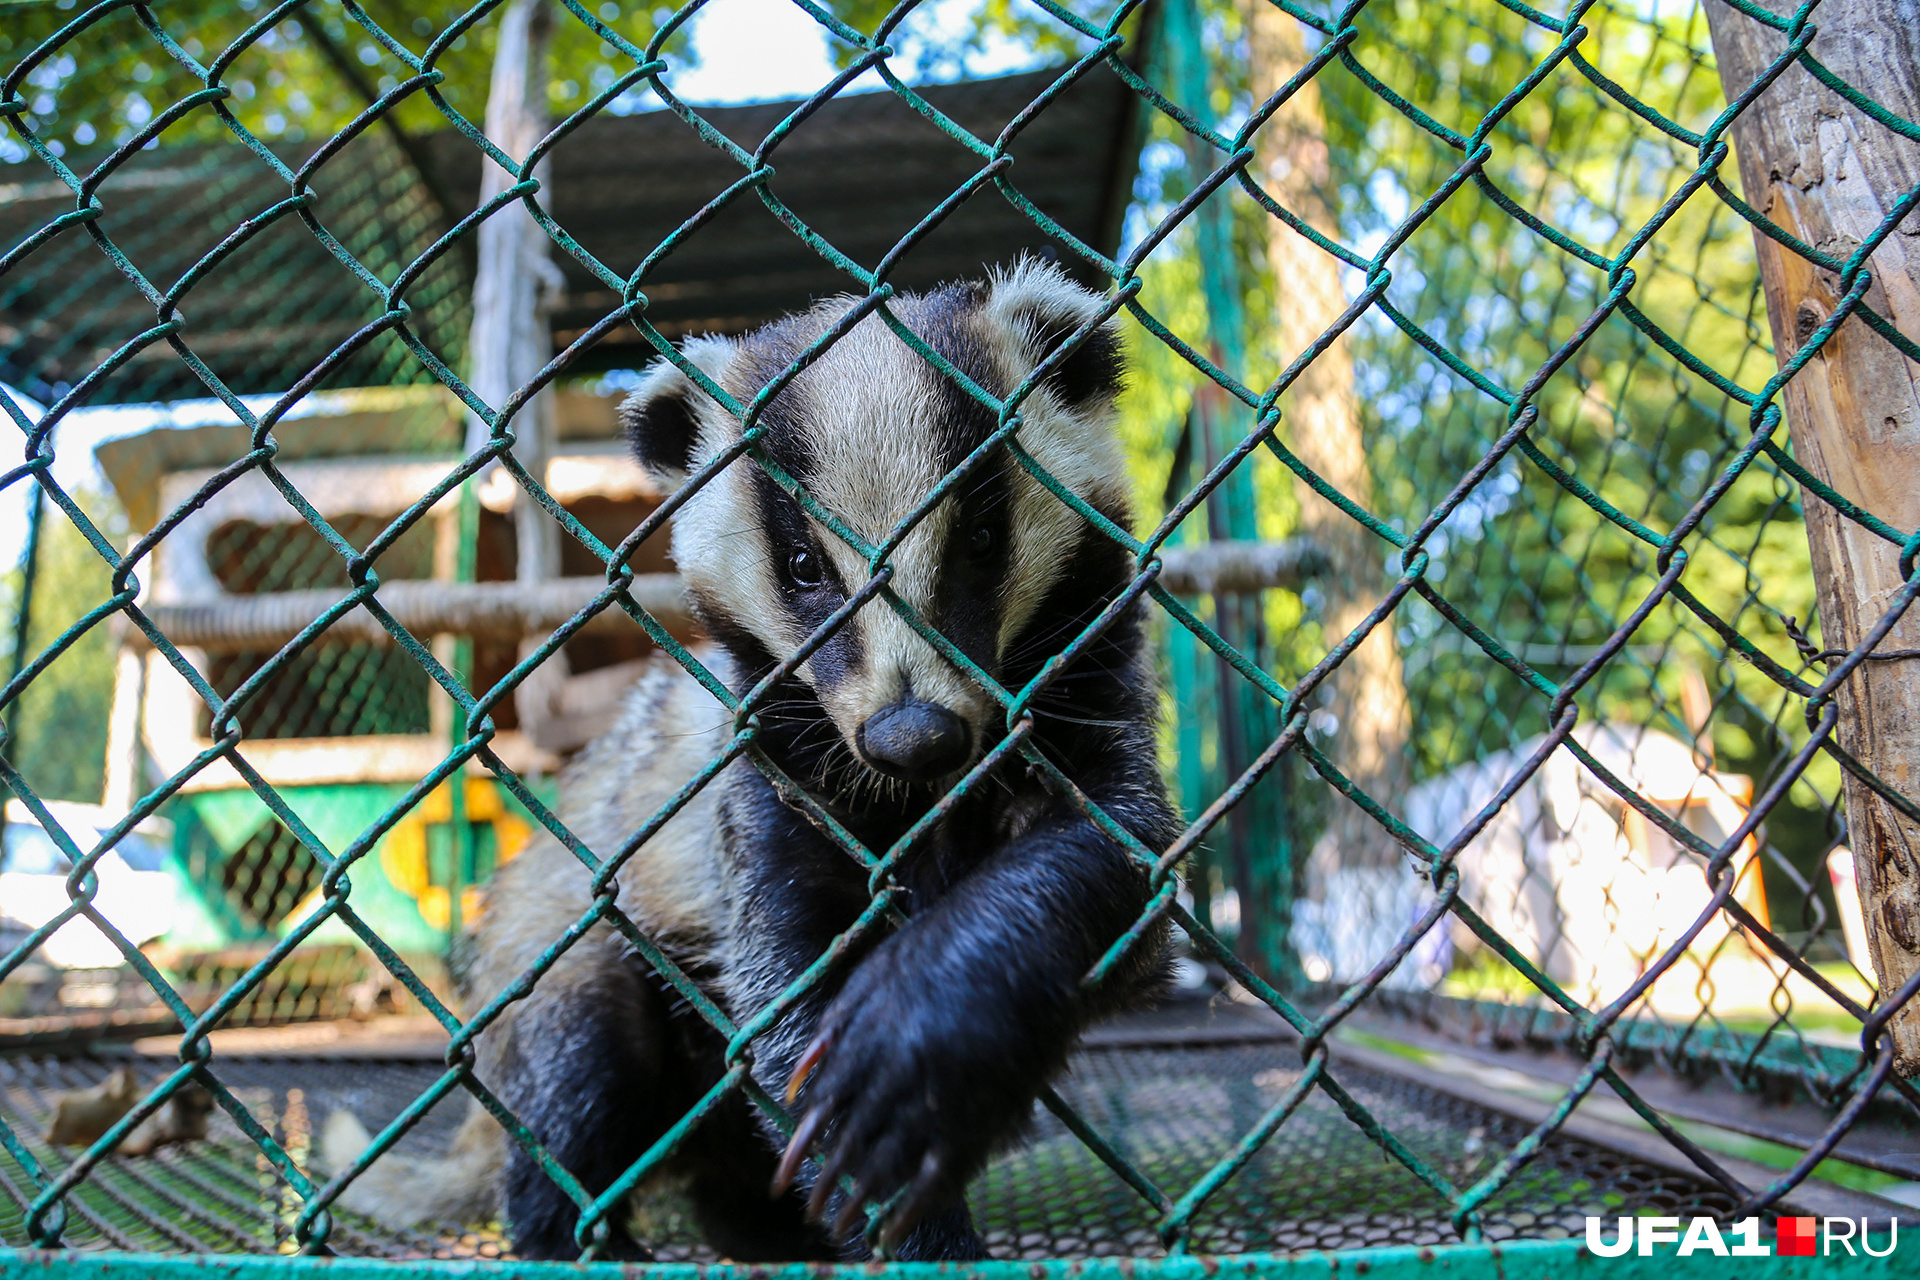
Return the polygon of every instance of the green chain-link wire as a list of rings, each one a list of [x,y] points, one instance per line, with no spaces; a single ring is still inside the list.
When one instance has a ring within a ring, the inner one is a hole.
[[[1083,50],[998,137],[977,137],[938,109],[889,65],[906,3],[868,35],[808,0],[795,3],[851,51],[844,70],[747,150],[674,95],[662,49],[707,2],[689,0],[640,48],[575,0],[560,5],[629,67],[562,121],[521,161],[511,160],[443,92],[442,57],[505,2],[480,0],[416,51],[349,0],[343,14],[406,72],[294,169],[231,110],[233,63],[309,0],[274,5],[207,63],[187,51],[164,7],[108,0],[78,14],[0,79],[0,115],[74,202],[0,257],[0,280],[61,238],[85,237],[153,309],[153,320],[37,415],[0,390],[0,403],[25,438],[24,461],[0,478],[58,510],[111,570],[112,594],[31,655],[23,619],[0,704],[12,740],[23,693],[83,637],[118,618],[140,633],[209,708],[211,744],[87,848],[75,843],[3,748],[0,777],[70,861],[68,906],[0,959],[5,978],[60,926],[83,917],[103,932],[184,1026],[177,1068],[62,1171],[47,1169],[3,1121],[0,1143],[32,1180],[31,1243],[57,1246],[68,1228],[67,1197],[129,1131],[189,1083],[203,1084],[303,1202],[293,1232],[303,1252],[325,1251],[337,1196],[450,1092],[471,1093],[580,1208],[579,1240],[592,1257],[628,1193],[664,1163],[711,1107],[738,1093],[790,1133],[791,1117],[748,1074],[755,1039],[834,972],[870,933],[902,918],[893,871],[946,811],[1016,755],[1150,871],[1151,905],[1086,977],[1098,985],[1163,916],[1298,1032],[1301,1074],[1235,1146],[1185,1189],[1161,1187],[1051,1090],[1043,1101],[1147,1205],[1170,1252],[1186,1249],[1196,1217],[1318,1091],[1436,1195],[1464,1239],[1478,1239],[1482,1212],[1596,1086],[1606,1085],[1751,1214],[1791,1191],[1883,1089],[1920,1101],[1892,1072],[1886,1020],[1920,988],[1920,977],[1866,1011],[1733,899],[1735,852],[1823,753],[1913,816],[1915,803],[1838,749],[1834,692],[1920,593],[1920,532],[1892,527],[1807,473],[1779,442],[1781,389],[1847,319],[1856,317],[1911,359],[1920,349],[1869,304],[1870,256],[1920,202],[1920,189],[1894,194],[1882,223],[1843,260],[1805,245],[1731,192],[1722,175],[1733,120],[1795,62],[1895,135],[1920,141],[1920,130],[1812,58],[1814,1],[1783,20],[1740,0],[1734,8],[1788,37],[1766,72],[1701,133],[1687,129],[1600,71],[1583,50],[1596,0],[1575,0],[1561,17],[1503,0],[1543,41],[1526,72],[1463,133],[1389,86],[1365,63],[1359,0],[1326,14],[1271,0],[1315,36],[1303,66],[1227,134],[1209,100],[1193,0],[1170,0],[1155,18],[1183,69],[1130,62],[1145,0],[1124,0],[1100,22],[1045,0],[1039,8],[1084,41]],[[630,595],[629,556],[716,473],[757,466],[867,562],[870,577],[775,673],[791,672],[863,607],[891,609],[999,702],[1011,733],[891,849],[867,850],[763,751],[758,714],[775,676],[737,698]],[[1626,1014],[1721,911],[1862,1023],[1860,1053],[1836,1056],[1825,1078],[1848,1102],[1794,1168],[1766,1188],[1746,1187],[1659,1115],[1612,1065],[1649,1033]],[[1561,1010],[1586,1066],[1547,1117],[1471,1185],[1458,1185],[1392,1133],[1341,1082],[1327,1042],[1427,934],[1452,919]],[[725,1075],[604,1192],[590,1196],[474,1072],[474,1041],[589,931],[612,927],[727,1040]],[[739,1023],[617,907],[613,878],[661,826],[741,756],[869,872],[870,907],[770,1004]],[[1704,864],[1713,897],[1684,934],[1606,1007],[1591,1011],[1462,899],[1461,852],[1559,750]],[[1180,900],[1181,868],[1219,824],[1272,792],[1255,790],[1291,754],[1423,865],[1433,898],[1367,972],[1315,1012],[1266,979]],[[207,1034],[323,923],[349,928],[450,1035],[443,1074],[326,1184],[318,1186],[221,1080]],[[350,872],[416,804],[478,763],[591,872],[592,901],[513,984],[463,1019],[354,910]],[[496,753],[493,710],[599,612],[622,611],[734,715],[728,745],[618,849],[590,849]],[[1442,845],[1425,838],[1347,776],[1307,731],[1314,692],[1413,596],[1542,700],[1550,727],[1475,816]],[[1021,689],[1002,688],[892,590],[891,552],[967,473],[999,449],[1135,562],[1131,585]],[[1245,680],[1227,694],[1264,743],[1216,798],[1186,796],[1193,824],[1166,850],[1143,846],[1075,787],[1034,738],[1030,707],[1051,681],[1129,607],[1151,598],[1192,660],[1209,651]],[[321,867],[321,903],[201,1014],[95,907],[97,865],[124,835],[222,759]],[[1574,736],[1581,695],[1665,603],[1692,614],[1804,707],[1810,736],[1771,778],[1738,830],[1714,845],[1619,779]],[[455,706],[455,736],[444,759],[344,848],[330,848],[246,759],[242,714],[338,620],[363,607]],[[876,545],[861,539],[766,453],[760,413],[814,354],[873,316],[996,418],[997,430]],[[605,590],[488,688],[471,692],[464,660],[447,667],[381,605],[379,561],[487,466],[496,465],[605,568]],[[744,434],[615,547],[597,538],[515,460],[516,419],[527,402],[611,331],[629,325],[739,419]],[[1594,653],[1563,679],[1551,679],[1438,589],[1436,535],[1503,468],[1523,459],[1596,517],[1653,550],[1659,576]],[[1867,635],[1814,684],[1770,659],[1683,583],[1707,512],[1762,461],[1900,551],[1906,586]],[[1228,536],[1254,536],[1252,462],[1263,453],[1397,555],[1397,575],[1365,618],[1289,688],[1239,623],[1213,625],[1159,582],[1162,549],[1205,502],[1232,509]],[[1283,397],[1311,364],[1370,315],[1395,328],[1503,412],[1505,429],[1410,532],[1319,476],[1286,441]],[[1207,419],[1203,472],[1143,539],[1116,526],[1039,462],[1021,441],[1021,407],[1034,388],[1102,323],[1123,312],[1232,405]],[[209,683],[139,606],[137,572],[190,513],[251,472],[269,482],[346,570],[339,600],[225,694]],[[1003,398],[966,379],[893,313],[893,269],[964,201],[993,193],[1113,287],[1104,307]],[[1542,388],[1610,321],[1620,321],[1749,413],[1745,443],[1667,533],[1626,512],[1539,440]],[[678,351],[648,314],[653,272],[723,209],[755,199],[858,291],[844,318],[746,404],[728,395]],[[312,390],[376,340],[395,341],[488,427],[487,439],[362,547],[314,507],[278,460],[277,426]],[[1691,202],[1714,199],[1809,263],[1838,274],[1842,296],[1830,315],[1758,390],[1748,390],[1652,320],[1635,300],[1640,256]],[[1386,297],[1403,247],[1452,202],[1479,197],[1607,286],[1561,346],[1510,386]],[[249,428],[251,445],[122,553],[50,472],[55,428],[127,363],[167,351]],[[620,301],[499,407],[483,403],[418,326],[409,291],[513,202]],[[978,160],[976,171],[869,269],[837,248],[776,193],[777,152],[823,104],[875,68],[888,91]],[[1502,122],[1554,75],[1572,75],[1698,157],[1683,183],[1610,255],[1534,213],[1488,169]],[[741,173],[625,276],[603,264],[538,201],[537,163],[577,129],[642,84]],[[1251,165],[1260,131],[1306,85],[1344,75],[1458,159],[1370,253],[1339,243],[1273,198]],[[1022,127],[1083,75],[1108,71],[1186,144],[1191,188],[1116,261],[1072,236],[1022,191],[1012,148]],[[300,226],[366,289],[369,307],[359,328],[262,411],[251,409],[194,350],[193,290],[270,228]],[[1242,197],[1342,264],[1362,282],[1350,305],[1266,386],[1250,386],[1237,285],[1204,280],[1213,335],[1197,347],[1142,302],[1142,267],[1190,222],[1212,261],[1232,253],[1227,195]],[[334,156],[405,103],[424,103],[515,183],[383,276],[321,218],[318,197]],[[285,196],[245,221],[168,287],[150,280],[103,225],[102,185],[163,130],[193,113],[210,114],[284,186]],[[144,40],[200,86],[163,108],[84,175],[32,127],[27,78],[88,32],[110,29],[115,39]]]

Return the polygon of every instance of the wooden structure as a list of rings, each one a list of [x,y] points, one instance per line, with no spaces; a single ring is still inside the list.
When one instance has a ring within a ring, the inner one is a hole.
[[[364,612],[355,612],[280,670],[242,714],[242,756],[331,847],[342,847],[389,802],[446,757],[452,705]],[[343,564],[262,476],[252,472],[223,488],[161,541],[147,574],[146,608],[191,664],[221,693],[232,692],[348,587]],[[382,594],[421,635],[471,635],[472,682],[483,690],[507,674],[527,632],[555,626],[604,585],[604,568],[577,545],[560,550],[561,576],[530,587],[516,583],[515,488],[503,473],[479,487],[474,582],[452,582],[460,530],[457,491],[381,560]],[[464,428],[458,403],[438,388],[346,394],[349,411],[290,420],[276,430],[280,465],[330,524],[363,545],[452,467]],[[309,856],[281,832],[230,761],[200,769],[183,789],[175,844],[183,862],[224,885],[238,915],[194,945],[223,945],[286,927],[318,882]],[[512,699],[497,708],[495,750],[524,775],[550,776],[566,754],[609,726],[617,695],[653,644],[625,615],[611,614],[567,647],[574,676],[550,692],[530,722]],[[210,712],[182,675],[127,629],[115,693],[113,781],[130,795],[185,767],[212,744]],[[548,489],[597,535],[617,543],[662,497],[618,441],[611,397],[574,393],[556,396],[557,442],[545,469]],[[246,444],[239,426],[158,430],[104,444],[96,456],[140,526],[181,503]],[[380,920],[417,949],[432,950],[447,917],[421,908],[445,893],[444,876],[382,852],[384,877],[356,872],[356,894],[405,918]],[[662,536],[636,552],[641,597],[686,631]],[[462,806],[469,820],[494,830],[496,799],[485,794]]]

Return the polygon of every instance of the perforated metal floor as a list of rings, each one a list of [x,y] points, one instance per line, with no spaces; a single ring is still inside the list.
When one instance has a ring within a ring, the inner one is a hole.
[[[1438,1197],[1376,1146],[1317,1090],[1262,1151],[1200,1210],[1189,1252],[1226,1253],[1442,1243],[1457,1239]],[[1110,1143],[1173,1198],[1184,1192],[1245,1135],[1295,1078],[1290,1045],[1242,1044],[1206,1047],[1089,1049],[1059,1091]],[[222,1113],[209,1141],[143,1158],[112,1157],[72,1197],[68,1245],[146,1251],[280,1252],[288,1243],[299,1200]],[[998,1257],[1162,1256],[1150,1207],[1054,1118],[1042,1112],[1026,1145],[996,1160],[970,1196],[981,1229]],[[1580,1232],[1586,1214],[1726,1215],[1734,1206],[1716,1187],[1576,1140],[1555,1138],[1488,1208],[1483,1226],[1489,1238],[1557,1238]],[[374,1128],[390,1119],[438,1075],[432,1063],[219,1056],[215,1070],[299,1161],[330,1111],[347,1106]],[[1459,1185],[1471,1184],[1525,1135],[1520,1122],[1396,1077],[1341,1066],[1337,1077],[1397,1138]],[[65,1168],[73,1153],[41,1141],[55,1094],[98,1082],[113,1064],[95,1060],[0,1056],[0,1113],[49,1169]],[[342,1254],[379,1257],[498,1257],[505,1247],[499,1231],[396,1232],[342,1214],[331,1241]],[[671,1197],[661,1197],[642,1214],[662,1260],[711,1259]],[[0,1241],[22,1247],[31,1183],[13,1157],[0,1151]],[[456,1096],[438,1106],[402,1149],[425,1152],[443,1145],[466,1105]],[[150,1084],[165,1064],[149,1059],[141,1071]]]

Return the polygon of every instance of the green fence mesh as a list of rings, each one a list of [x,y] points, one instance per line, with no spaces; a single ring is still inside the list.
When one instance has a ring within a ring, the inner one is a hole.
[[[737,715],[727,754],[762,766],[754,701],[729,693],[630,592],[632,556],[669,510],[613,538],[589,529],[512,458],[516,412],[619,331],[695,372],[648,316],[650,275],[723,208],[760,206],[843,277],[854,304],[940,363],[889,310],[890,273],[966,199],[1007,203],[1107,292],[1137,366],[1125,431],[1148,518],[1137,538],[1113,527],[1019,447],[1019,402],[974,389],[1021,466],[1136,560],[1135,592],[1155,604],[1173,702],[1165,761],[1192,827],[1165,851],[1090,813],[1154,875],[1153,911],[1296,1033],[1298,1050],[1217,1159],[1130,1159],[1072,1099],[1048,1097],[1061,1131],[1101,1161],[1168,1251],[1274,1247],[1217,1216],[1303,1132],[1348,1123],[1472,1240],[1589,1092],[1611,1090],[1685,1156],[1739,1217],[1781,1202],[1866,1113],[1914,1124],[1920,1093],[1894,1073],[1888,1021],[1917,985],[1879,992],[1847,920],[1852,896],[1834,690],[1865,657],[1822,644],[1801,511],[1824,502],[1899,548],[1908,608],[1920,535],[1853,506],[1795,462],[1779,414],[1783,386],[1844,322],[1919,360],[1920,347],[1868,299],[1868,259],[1920,206],[1920,188],[1878,192],[1886,217],[1842,259],[1798,243],[1738,196],[1728,131],[1782,75],[1813,76],[1904,148],[1920,131],[1812,57],[1816,5],[1782,16],[1741,0],[1724,16],[1773,31],[1774,61],[1727,105],[1702,12],[1687,5],[1456,3],[1036,5],[985,21],[1055,58],[1054,81],[995,136],[962,130],[890,62],[919,14],[801,1],[846,70],[749,149],[672,94],[696,1],[672,12],[558,4],[556,126],[517,163],[477,126],[500,0],[448,17],[355,2],[2,8],[0,111],[8,120],[0,289],[0,397],[25,446],[0,485],[29,494],[36,536],[16,579],[1,780],[70,863],[67,906],[0,956],[0,977],[15,983],[56,931],[90,921],[182,1026],[177,1063],[116,1128],[64,1163],[2,1119],[10,1246],[99,1237],[99,1180],[121,1136],[196,1083],[292,1191],[279,1239],[307,1252],[348,1245],[329,1206],[449,1093],[478,1095],[581,1208],[582,1242],[685,1135],[677,1128],[603,1195],[590,1195],[474,1077],[469,1046],[511,997],[460,1014],[359,913],[349,876],[450,777],[479,766],[607,884],[633,850],[588,849],[495,749],[496,712],[593,615],[623,612]],[[349,932],[452,1035],[452,1047],[356,1164],[323,1183],[212,1050],[207,1034],[276,990],[321,927]],[[604,591],[510,671],[482,687],[382,607],[381,583],[423,576],[430,509],[496,462],[603,571]],[[134,946],[98,909],[92,868],[209,768],[232,768],[274,819],[221,874],[234,910],[284,919],[289,896],[319,904],[208,1002]],[[1423,1157],[1328,1052],[1342,1026],[1376,1013],[1467,1018],[1571,1047],[1582,1066],[1537,1128],[1495,1135],[1499,1158],[1457,1166]],[[866,69],[973,158],[978,173],[875,263],[845,256],[781,200],[780,147]],[[616,270],[543,209],[533,168],[581,128],[649,91],[738,170],[643,262]],[[489,428],[397,520],[328,520],[288,477],[276,433],[320,389],[438,382]],[[605,312],[503,404],[483,403],[464,382],[464,310],[475,227],[516,200],[604,290]],[[209,559],[228,592],[331,588],[337,600],[286,644],[196,667],[140,607],[138,574],[190,513],[248,476],[274,484],[300,524],[220,531]],[[248,433],[190,495],[131,536],[53,473],[63,420],[85,405],[192,396],[222,401]],[[1113,79],[1140,105],[1141,164],[1118,253],[1075,237],[1022,191],[1021,127],[1077,80]],[[45,803],[96,797],[114,634],[140,637],[197,694],[209,747],[82,840]],[[370,823],[331,841],[246,761],[252,741],[428,731],[437,696],[454,704],[452,744]],[[1620,1054],[1651,1054],[1750,1088],[1799,1090],[1832,1116],[1771,1185],[1741,1181],[1672,1124],[1619,1072]],[[1168,547],[1299,534],[1315,539],[1333,569],[1301,589],[1180,597],[1156,581]],[[1840,303],[1776,362],[1755,264],[1753,226],[1840,280]],[[525,975],[536,982],[589,924],[608,921],[731,1042],[727,1090],[791,1124],[741,1067],[754,1041],[619,910],[608,887]],[[450,131],[518,181],[471,215],[418,164],[422,136]],[[1008,750],[1064,782],[1022,726],[1031,691],[1006,689],[944,647],[1007,710]],[[931,643],[944,641],[887,589],[887,549],[851,541],[874,573],[862,607],[900,609]],[[316,643],[361,605],[391,634],[386,646]],[[901,853],[846,843],[885,906]],[[59,725],[98,736],[91,771],[52,746]],[[195,259],[164,219],[220,228]],[[771,462],[752,446],[692,479]],[[1913,795],[1873,784],[1909,817]],[[718,396],[749,428],[759,409]]]

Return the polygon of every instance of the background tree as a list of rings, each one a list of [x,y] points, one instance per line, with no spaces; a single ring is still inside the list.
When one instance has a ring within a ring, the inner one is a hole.
[[[411,73],[379,35],[336,3],[314,3],[259,32],[232,60],[222,79],[233,91],[221,108],[269,144],[294,147],[326,138]],[[24,121],[58,153],[119,144],[202,84],[143,28],[134,10],[113,11],[29,74],[24,92],[32,109]],[[612,85],[631,65],[589,25],[569,13],[555,25],[549,111],[560,119]],[[478,125],[484,113],[499,17],[497,9],[470,25],[447,45],[434,64],[446,78],[434,89],[448,107]],[[265,0],[212,0],[165,16],[165,29],[186,56],[208,66],[274,11]],[[0,62],[9,66],[83,13],[79,0],[31,0],[0,8]],[[419,58],[466,8],[426,9],[403,0],[371,0],[357,6],[383,34]],[[600,25],[643,48],[673,10],[627,0],[605,0],[588,8]],[[384,117],[412,135],[447,127],[446,116],[425,91],[414,91]],[[166,129],[164,145],[230,138],[217,112],[197,109]],[[0,161],[23,160],[27,152],[16,137],[0,136]],[[616,110],[655,105],[644,92],[629,90]],[[683,66],[692,60],[683,37],[672,45],[672,57]]]
[[[1526,453],[1513,453],[1435,537],[1433,581],[1454,606],[1552,679],[1567,677],[1654,586],[1655,548],[1603,519],[1547,473],[1561,467],[1605,502],[1659,535],[1674,527],[1748,439],[1746,412],[1715,380],[1758,388],[1774,368],[1747,225],[1703,190],[1634,256],[1629,311],[1614,314],[1534,396],[1540,414]],[[1616,255],[1695,169],[1695,149],[1634,116],[1565,64],[1492,130],[1486,189],[1468,188],[1441,205],[1394,257],[1386,301],[1481,378],[1517,389],[1601,302],[1608,280],[1592,259]],[[1815,610],[1796,487],[1763,457],[1711,510],[1691,542],[1682,598],[1661,605],[1580,699],[1584,719],[1649,725],[1694,743],[1701,762],[1766,783],[1807,731],[1781,691],[1718,633],[1734,630],[1792,670],[1806,668],[1789,630]],[[1375,310],[1356,328],[1353,345],[1359,397],[1384,508],[1411,528],[1505,429],[1505,408]],[[1354,48],[1369,73],[1465,135],[1537,64],[1550,45],[1547,33],[1494,4],[1438,7],[1399,3],[1364,10]],[[1417,601],[1396,618],[1412,706],[1416,776],[1427,776],[1545,731],[1545,703]],[[1462,152],[1442,144],[1350,73],[1321,75],[1346,243],[1376,245],[1460,164]],[[1725,106],[1699,10],[1647,14],[1603,3],[1586,12],[1583,54],[1632,95],[1697,132]],[[1801,908],[1780,927],[1811,929],[1832,903],[1822,864],[1836,834],[1837,769],[1822,761],[1798,782],[1766,823],[1767,874],[1780,902]],[[1702,362],[1689,368],[1631,320],[1633,315]],[[1534,230],[1499,201],[1540,220]]]
[[[102,798],[108,719],[113,689],[115,640],[108,626],[95,625],[52,662],[5,713],[8,756],[40,797],[97,804]],[[24,649],[15,653],[15,630],[11,624],[0,634],[0,668],[10,675],[17,661],[35,661],[65,630],[111,596],[110,570],[65,515],[49,503],[41,521],[31,608]],[[116,503],[103,493],[80,491],[74,498],[109,536],[124,541],[125,528]],[[0,577],[0,616],[12,623],[18,618],[25,578],[21,566]]]

